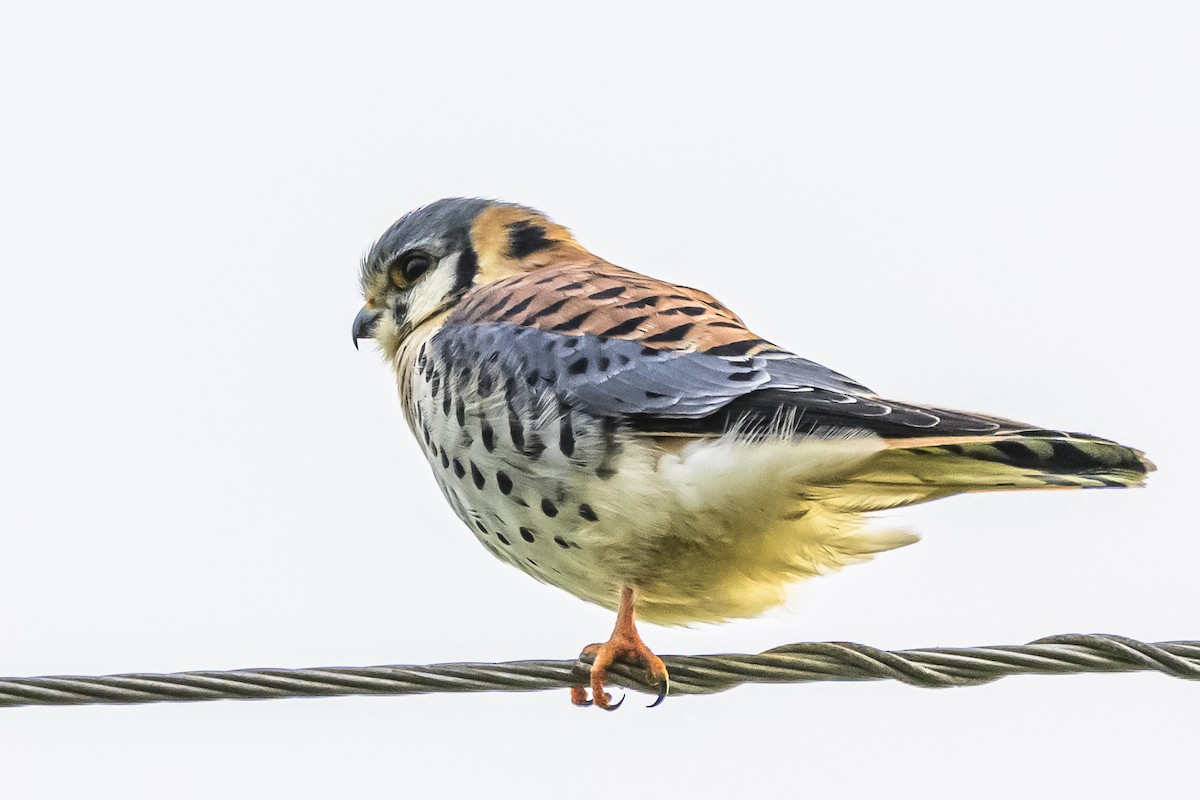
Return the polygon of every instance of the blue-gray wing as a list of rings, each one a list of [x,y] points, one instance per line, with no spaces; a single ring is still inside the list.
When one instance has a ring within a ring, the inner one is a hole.
[[[885,401],[871,394],[865,387],[814,362],[774,349],[758,355],[718,355],[702,352],[650,348],[636,341],[583,334],[567,335],[503,322],[449,324],[432,337],[417,366],[432,373],[438,364],[448,365],[460,380],[473,381],[485,396],[502,390],[506,395],[548,395],[564,408],[621,422],[636,430],[656,434],[718,435],[736,430],[751,433],[785,427],[799,434],[819,430],[867,430],[886,436],[920,436],[994,432],[1004,425],[1000,420]]]

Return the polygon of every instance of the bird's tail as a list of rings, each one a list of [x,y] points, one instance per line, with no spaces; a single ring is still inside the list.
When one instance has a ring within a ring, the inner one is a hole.
[[[888,446],[866,460],[824,499],[848,511],[873,511],[913,504],[966,492],[1030,489],[1125,487],[1142,486],[1154,466],[1141,451],[1111,441],[1082,434],[1043,430],[1023,430],[990,435],[886,440]]]

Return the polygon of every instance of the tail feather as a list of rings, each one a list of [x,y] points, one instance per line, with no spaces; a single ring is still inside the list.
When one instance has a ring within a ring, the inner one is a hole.
[[[865,460],[859,469],[836,487],[829,487],[830,495],[824,499],[847,511],[869,511],[893,508],[966,492],[1029,489],[1131,487],[1143,486],[1147,475],[1155,468],[1142,452],[1111,441],[1081,434],[1041,430],[1028,430],[997,435],[947,437],[943,439],[889,439],[888,448]]]

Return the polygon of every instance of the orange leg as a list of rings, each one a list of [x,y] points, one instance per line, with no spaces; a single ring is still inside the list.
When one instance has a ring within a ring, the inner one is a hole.
[[[647,682],[657,687],[659,692],[657,699],[650,707],[656,706],[666,697],[669,687],[669,677],[664,663],[643,642],[635,627],[633,589],[623,588],[621,595],[617,621],[610,639],[606,643],[589,645],[582,650],[584,655],[594,655],[594,660],[589,674],[593,700],[588,700],[586,687],[572,687],[571,692],[572,703],[581,706],[595,705],[603,709],[614,710],[619,707],[623,699],[614,704],[610,695],[603,690],[608,667],[615,661],[646,668]]]

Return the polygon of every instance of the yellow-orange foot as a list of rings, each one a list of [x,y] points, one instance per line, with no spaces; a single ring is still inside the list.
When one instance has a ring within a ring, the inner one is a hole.
[[[658,706],[666,696],[669,689],[669,676],[663,661],[652,652],[641,639],[634,624],[632,590],[626,588],[622,593],[617,623],[608,642],[593,644],[585,647],[581,655],[595,656],[590,671],[590,687],[592,691],[592,699],[588,700],[587,687],[571,687],[571,702],[578,706],[594,705],[605,710],[614,710],[620,706],[624,698],[613,704],[611,696],[604,689],[608,668],[616,661],[646,670],[646,683],[657,688],[659,694],[650,707]]]

